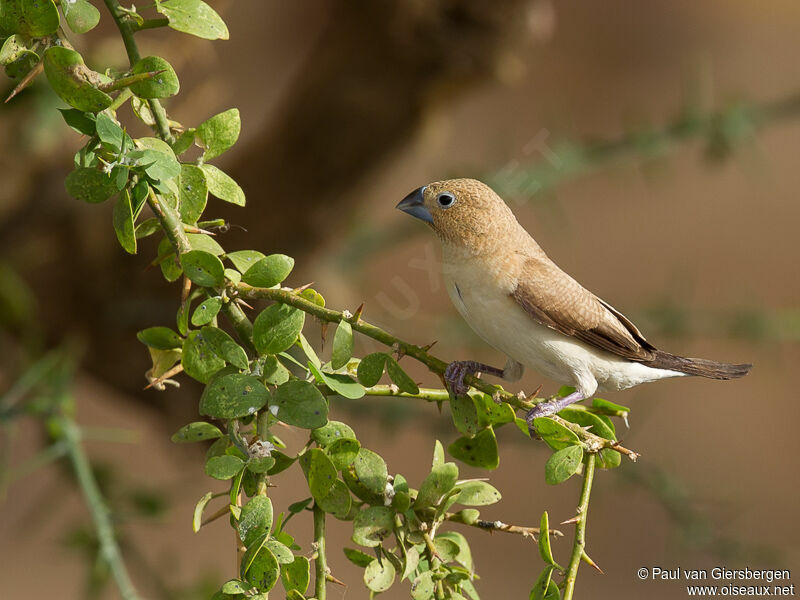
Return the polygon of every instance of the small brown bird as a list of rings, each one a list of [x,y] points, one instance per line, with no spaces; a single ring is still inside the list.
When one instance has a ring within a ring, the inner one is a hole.
[[[591,397],[597,392],[616,391],[664,378],[691,375],[723,380],[743,377],[753,365],[722,363],[703,359],[682,357],[659,350],[649,343],[633,323],[613,307],[584,288],[555,264],[517,221],[510,209],[492,189],[477,180],[454,179],[429,184],[412,192],[398,204],[397,208],[429,224],[442,243],[444,281],[452,302],[474,330],[488,343],[508,356],[505,368],[500,369],[472,361],[456,361],[448,366],[444,377],[454,394],[465,394],[468,388],[462,381],[467,373],[487,372],[514,382],[521,377],[524,367],[529,367],[561,383],[575,387],[575,391],[565,397],[538,404],[527,414],[528,419],[555,413],[570,404]]]

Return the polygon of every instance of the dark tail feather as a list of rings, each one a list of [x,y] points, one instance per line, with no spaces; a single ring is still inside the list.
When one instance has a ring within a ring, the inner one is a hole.
[[[658,350],[654,359],[643,363],[650,367],[673,370],[690,375],[706,377],[712,379],[723,380],[736,379],[744,376],[752,369],[752,364],[731,364],[696,358],[682,357]]]

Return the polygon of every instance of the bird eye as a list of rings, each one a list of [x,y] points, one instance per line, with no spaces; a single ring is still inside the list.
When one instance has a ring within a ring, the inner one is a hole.
[[[448,208],[455,203],[455,199],[454,195],[448,192],[443,192],[438,195],[436,199],[438,204],[442,208]]]

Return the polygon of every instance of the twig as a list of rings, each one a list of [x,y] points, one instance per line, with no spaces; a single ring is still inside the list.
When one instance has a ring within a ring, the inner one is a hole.
[[[325,539],[326,534],[325,525],[325,513],[315,502],[313,509],[314,543],[316,548],[315,569],[315,596],[316,600],[326,600],[326,585],[328,574]]]
[[[90,464],[81,444],[80,433],[75,423],[64,417],[57,417],[67,446],[67,452],[73,466],[79,486],[84,496],[97,532],[101,557],[108,565],[122,597],[125,600],[139,600],[139,596],[134,588],[121,555],[114,533],[109,514],[109,510],[105,503],[93,474]]]
[[[585,537],[588,514],[589,502],[595,467],[596,453],[588,453],[584,471],[583,483],[578,510],[578,516],[571,558],[566,572],[564,592],[562,600],[572,600],[577,573],[585,548]]]
[[[134,38],[134,30],[129,19],[117,0],[103,0],[116,25],[122,38],[131,67],[133,67],[141,58],[137,45]],[[159,136],[166,142],[172,142],[173,138],[164,109],[158,99],[149,99],[148,103],[156,125]]]
[[[464,521],[462,515],[458,513],[445,513],[445,520],[471,526],[491,533],[496,531],[513,534],[517,534],[535,539],[535,535],[540,534],[540,528],[523,526],[508,524],[498,520],[492,521],[488,521],[479,519],[471,522]],[[562,538],[564,534],[560,530],[550,529],[550,534]]]
[[[596,452],[602,449],[609,448],[627,456],[634,462],[639,458],[639,454],[622,446],[619,442],[601,437],[594,434],[577,424],[567,420],[557,415],[552,415],[548,417],[574,432],[587,444],[587,449],[591,452]]]
[[[349,322],[353,329],[391,348],[395,348],[403,355],[408,355],[426,366],[434,373],[442,375],[448,364],[425,351],[423,347],[410,344],[382,329],[352,315],[322,307],[308,300],[291,290],[285,289],[259,288],[240,283],[230,285],[231,290],[248,299],[268,299],[295,307],[326,322],[338,322],[345,320]],[[495,385],[490,384],[472,375],[465,377],[465,382],[476,389],[507,402],[516,408],[527,410],[534,404],[525,401]]]

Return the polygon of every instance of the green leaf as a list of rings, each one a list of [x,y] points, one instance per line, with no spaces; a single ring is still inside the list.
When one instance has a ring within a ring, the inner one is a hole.
[[[320,449],[316,448],[312,448],[300,457],[299,461],[309,485],[309,490],[316,501],[318,502],[326,496],[337,479],[337,470],[328,456]]]
[[[388,537],[394,531],[394,511],[389,508],[381,506],[371,506],[357,513],[355,517],[353,525],[354,531],[352,538],[353,542],[362,546],[369,547],[376,547],[381,545],[382,540]]]
[[[451,560],[455,560],[471,572],[474,570],[473,561],[469,544],[464,536],[460,533],[452,531],[438,533],[434,541],[435,541],[438,550],[442,541],[446,540],[452,543],[456,548],[456,552]]]
[[[179,92],[180,86],[178,78],[172,66],[163,58],[156,56],[149,56],[137,61],[131,70],[134,75],[152,72],[159,73],[152,78],[134,83],[129,86],[132,92],[137,96],[144,99],[165,98],[173,96]]]
[[[98,112],[110,106],[113,100],[109,95],[99,90],[97,86],[109,82],[110,79],[87,68],[80,54],[73,50],[60,46],[54,46],[47,49],[43,55],[45,75],[54,91],[69,105],[84,112]],[[40,5],[52,5],[52,0],[41,0]],[[27,0],[16,0],[20,2]]]
[[[273,355],[269,355],[263,358],[263,363],[262,378],[266,383],[274,385],[279,385],[289,380],[290,374],[287,368]]]
[[[105,113],[100,113],[95,120],[95,129],[97,132],[97,136],[106,148],[115,152],[120,152],[122,149],[122,144],[125,137],[125,133],[117,122]]]
[[[74,32],[80,34],[86,33],[96,27],[100,19],[100,12],[91,3],[86,0],[67,0],[61,3],[65,18],[70,29]]]
[[[413,580],[411,588],[411,596],[413,600],[431,600],[434,596],[435,584],[433,580],[433,571],[425,571]]]
[[[67,191],[70,195],[77,199],[90,203],[100,203],[114,196],[118,191],[114,181],[108,174],[98,170],[94,167],[80,167],[68,174],[65,183]]]
[[[329,421],[324,426],[311,430],[311,437],[319,446],[324,448],[340,440],[347,439],[355,440],[356,438],[354,431],[349,425],[338,421]]]
[[[287,424],[309,429],[321,427],[327,422],[328,407],[326,399],[314,385],[302,380],[292,380],[277,386],[270,403],[270,411],[281,421]]]
[[[273,507],[270,499],[262,496],[255,496],[246,503],[242,508],[238,526],[238,530],[240,538],[246,547],[250,547],[261,535],[268,534],[272,526],[273,520]]]
[[[357,369],[357,376],[360,383],[367,387],[371,387],[377,384],[383,373],[388,355],[384,353],[377,352],[365,356],[360,362]]]
[[[92,113],[80,111],[76,109],[59,109],[66,124],[75,131],[84,135],[93,136],[96,132],[96,127],[95,122],[96,116]]]
[[[190,443],[212,439],[219,438],[225,435],[215,426],[206,422],[193,422],[182,427],[171,437],[171,441],[177,443]]]
[[[364,568],[372,562],[373,557],[360,550],[344,547],[343,551],[347,559],[358,567]]]
[[[208,492],[197,502],[193,514],[192,528],[195,533],[199,532],[202,524],[202,515],[208,503],[214,496],[214,492]]]
[[[545,465],[545,482],[551,485],[555,485],[565,481],[577,472],[580,468],[583,457],[583,451],[581,446],[574,445],[568,446],[557,451],[548,459]]]
[[[247,369],[249,365],[248,357],[244,349],[229,335],[224,331],[218,328],[209,326],[202,327],[201,332],[207,344],[215,354],[229,363],[241,369]]]
[[[604,399],[598,398],[594,398],[592,401],[592,407],[605,410],[610,412],[617,413],[617,416],[623,416],[623,412],[626,416],[630,412],[630,408],[625,406],[614,403]]]
[[[226,480],[231,479],[237,475],[244,467],[244,462],[240,457],[229,455],[223,455],[221,456],[212,457],[205,463],[205,473],[211,477],[220,480]]]
[[[440,441],[437,439],[435,443],[434,451],[432,461],[432,467],[436,467],[437,465],[441,465],[445,463],[445,456],[444,449]]]
[[[338,519],[346,519],[351,510],[352,504],[352,499],[348,488],[341,480],[336,479],[328,492],[318,502],[319,507],[325,512],[333,515]]]
[[[501,499],[501,494],[495,487],[484,481],[467,481],[456,485],[461,490],[455,499],[455,502],[467,506],[482,506],[494,504]]]
[[[112,220],[114,229],[118,240],[123,249],[130,254],[136,254],[137,248],[137,240],[135,234],[133,208],[131,204],[131,197],[129,192],[126,188],[120,194],[114,206],[112,213]]]
[[[534,428],[539,436],[554,450],[559,450],[568,446],[580,444],[580,441],[577,435],[569,429],[557,422],[547,417],[539,417],[534,419],[533,424]]]
[[[415,509],[420,510],[437,505],[443,496],[452,490],[458,478],[458,467],[453,463],[446,463],[444,464],[435,466],[425,479],[420,488],[414,506]]]
[[[309,361],[308,368],[314,376],[317,381],[325,385],[335,393],[349,399],[357,399],[364,396],[365,392],[362,386],[347,375],[343,374],[332,374],[323,372],[315,366],[313,362]]]
[[[208,40],[223,39],[227,40],[229,36],[228,30],[223,20],[209,5],[200,0],[164,0],[156,3],[156,10],[168,18],[170,28]]]
[[[207,287],[219,286],[223,284],[224,280],[223,272],[224,268],[221,261],[214,255],[204,251],[198,250],[192,250],[180,256],[181,265],[186,276],[194,283],[200,286]]]
[[[262,457],[256,457],[250,458],[247,462],[247,467],[248,471],[259,474],[266,473],[275,466],[276,460],[271,456],[264,456]]]
[[[337,470],[343,470],[354,463],[360,449],[360,443],[354,439],[341,439],[327,446],[326,450]]]
[[[379,593],[387,591],[393,585],[396,574],[395,566],[388,560],[379,561],[374,558],[366,568],[364,574],[364,581],[366,586],[373,592]]]
[[[135,144],[138,150],[129,152],[128,157],[144,168],[149,178],[156,180],[168,180],[177,177],[181,174],[181,166],[170,146],[161,139],[152,137],[143,137],[135,140]]]
[[[244,594],[245,592],[249,592],[253,590],[253,586],[246,582],[234,579],[226,582],[221,589],[222,593],[226,595],[231,595]]]
[[[268,307],[259,314],[254,321],[253,334],[254,345],[260,354],[276,354],[286,350],[294,344],[303,327],[305,320],[305,313],[291,306],[277,303]]]
[[[210,160],[222,154],[236,143],[239,137],[241,128],[239,109],[233,108],[212,117],[201,124],[197,128],[196,133],[205,149],[203,156],[203,160]]]
[[[386,486],[388,479],[388,470],[385,461],[377,453],[365,448],[361,448],[353,464],[354,472],[357,479],[361,485],[374,494],[382,498],[385,492]]]
[[[205,325],[210,322],[215,318],[222,306],[222,298],[218,296],[207,298],[196,307],[191,317],[191,324],[198,327]]]
[[[39,55],[32,51],[25,49],[21,49],[14,59],[5,64],[4,69],[7,76],[12,79],[21,79],[28,75],[31,71],[40,61]]]
[[[250,564],[249,568],[246,573],[246,578],[248,582],[257,587],[260,591],[265,592],[271,590],[279,577],[280,571],[280,567],[275,556],[266,546],[262,546],[255,557]]]
[[[196,128],[188,128],[179,135],[177,139],[173,142],[171,146],[176,156],[179,156],[185,152],[194,144],[196,131]]]
[[[419,393],[419,389],[415,382],[404,371],[393,357],[387,355],[386,360],[386,366],[388,375],[398,388],[402,392],[413,394]]]
[[[199,331],[191,331],[183,345],[183,352],[181,360],[182,364],[187,375],[203,383],[208,383],[211,378],[214,374],[225,366],[225,362],[213,352],[205,339]]]
[[[301,594],[305,594],[308,588],[310,580],[310,564],[309,559],[304,556],[296,556],[292,562],[283,566],[281,570],[281,578],[283,585],[287,592],[294,590]]]
[[[243,272],[242,281],[255,287],[263,287],[267,288],[272,287],[282,282],[290,273],[294,265],[294,259],[288,256],[281,254],[272,254],[261,259]]]
[[[212,236],[205,234],[199,234],[187,233],[186,236],[193,250],[202,250],[218,257],[224,254],[224,250]]]
[[[183,338],[171,329],[159,326],[160,327],[153,327],[142,330],[137,333],[137,339],[144,344],[149,347],[161,350],[166,350],[183,347]]]
[[[450,397],[450,408],[454,424],[459,432],[467,436],[473,436],[486,426],[481,426],[475,402],[469,395]]]
[[[565,408],[557,414],[570,422],[576,423],[582,427],[587,428],[588,426],[590,432],[603,438],[616,441],[616,437],[612,428],[604,421],[602,417],[586,410],[569,408]]]
[[[472,394],[471,397],[476,407],[478,415],[478,421],[481,427],[500,425],[514,422],[515,418],[515,413],[513,408],[506,402],[496,402],[487,394]]]
[[[204,415],[222,419],[229,419],[245,417],[253,414],[264,406],[270,398],[270,393],[262,383],[254,377],[249,375],[234,373],[215,378],[205,389],[200,399],[200,413]]]
[[[180,181],[179,185],[180,199],[179,206],[181,219],[184,223],[195,224],[201,216],[206,207],[208,194],[208,188],[203,170],[195,165],[181,164]]]
[[[529,600],[558,600],[560,593],[556,584],[552,579],[552,574],[555,569],[551,564],[542,571],[530,592]]]
[[[35,38],[48,36],[56,32],[60,23],[58,10],[52,0],[4,0],[0,5],[0,31],[4,30]]]
[[[342,320],[338,325],[334,336],[331,363],[332,369],[337,370],[345,366],[349,361],[352,356],[354,343],[352,330],[352,326],[349,322]]]
[[[201,168],[205,174],[208,186],[208,191],[216,197],[224,201],[240,206],[245,206],[245,196],[243,191],[239,185],[229,176],[220,169],[210,164],[202,164]]]
[[[499,457],[497,443],[495,434],[492,428],[487,428],[482,431],[472,438],[466,437],[461,437],[448,447],[448,452],[455,458],[471,466],[492,470],[499,466]]]
[[[229,253],[226,256],[240,273],[244,273],[251,267],[265,257],[263,253],[253,250],[242,250]]]
[[[547,511],[544,511],[540,520],[540,533],[538,543],[538,547],[541,558],[544,562],[557,568],[562,571],[565,570],[560,567],[553,557],[550,539],[549,517]]]
[[[298,337],[297,344],[303,351],[307,358],[318,368],[320,368],[322,363],[313,348],[304,335],[301,332]]]

